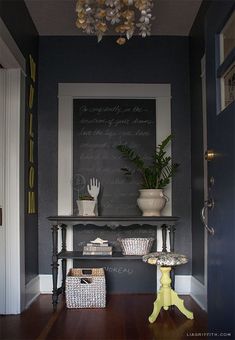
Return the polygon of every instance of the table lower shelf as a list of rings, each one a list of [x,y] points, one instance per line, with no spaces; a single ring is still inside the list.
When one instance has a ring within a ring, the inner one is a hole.
[[[68,259],[91,260],[93,259],[98,260],[142,260],[142,256],[140,255],[123,255],[123,254],[119,252],[115,252],[111,255],[82,255],[82,252],[80,251],[63,251],[58,254],[58,258],[61,259]]]

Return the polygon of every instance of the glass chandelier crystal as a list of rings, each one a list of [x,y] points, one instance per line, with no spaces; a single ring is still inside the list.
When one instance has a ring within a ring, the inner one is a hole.
[[[120,36],[116,42],[121,45],[125,43],[126,39],[130,39],[136,31],[140,36],[145,37],[151,34],[151,20],[153,20],[152,14],[153,0],[78,0],[76,7],[77,17],[76,26],[84,32],[88,34],[96,34],[98,38],[98,42],[102,40],[103,35],[109,31],[116,33]]]

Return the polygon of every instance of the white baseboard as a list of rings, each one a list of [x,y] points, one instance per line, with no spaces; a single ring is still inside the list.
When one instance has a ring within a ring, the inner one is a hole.
[[[40,293],[43,294],[52,294],[52,275],[48,274],[41,274],[39,275],[40,283]]]
[[[39,275],[26,284],[25,289],[25,308],[27,309],[34,300],[39,296],[40,292],[40,280]]]
[[[175,278],[175,290],[178,294],[183,295],[190,295],[191,291],[191,275],[176,275]]]
[[[178,294],[188,295],[191,294],[191,275],[176,275],[175,278],[175,289]],[[45,294],[51,294],[52,292],[52,277],[49,273],[49,275],[41,275],[43,274],[39,275],[40,279],[40,293]]]
[[[190,294],[191,296],[203,310],[207,311],[207,288],[200,282],[192,276],[191,277],[191,292]]]

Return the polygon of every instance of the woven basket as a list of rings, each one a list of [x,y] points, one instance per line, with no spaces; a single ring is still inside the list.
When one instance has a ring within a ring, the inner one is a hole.
[[[77,268],[72,268],[69,272],[66,278],[66,304],[67,308],[104,308],[106,305],[106,290],[104,268],[83,268],[85,269]]]
[[[145,255],[149,253],[153,244],[154,238],[124,238],[122,239],[118,239],[118,240],[120,243],[123,255]]]

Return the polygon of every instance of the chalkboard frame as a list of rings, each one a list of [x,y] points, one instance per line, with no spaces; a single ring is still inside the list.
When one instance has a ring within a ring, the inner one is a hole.
[[[73,120],[73,99],[100,98],[132,98],[155,99],[156,103],[156,145],[160,143],[165,137],[171,133],[171,84],[135,84],[91,83],[59,83],[58,86],[58,171],[58,215],[72,215],[73,211],[72,169],[73,155],[72,134],[73,128],[72,124]],[[171,185],[167,189],[166,194],[170,199],[170,203],[164,211],[165,216],[171,216],[172,212]],[[69,227],[67,235],[67,245],[69,250],[73,250],[73,229]],[[156,237],[161,239],[161,233]],[[169,155],[171,155],[171,148],[169,148]],[[61,243],[59,239],[59,247]]]

